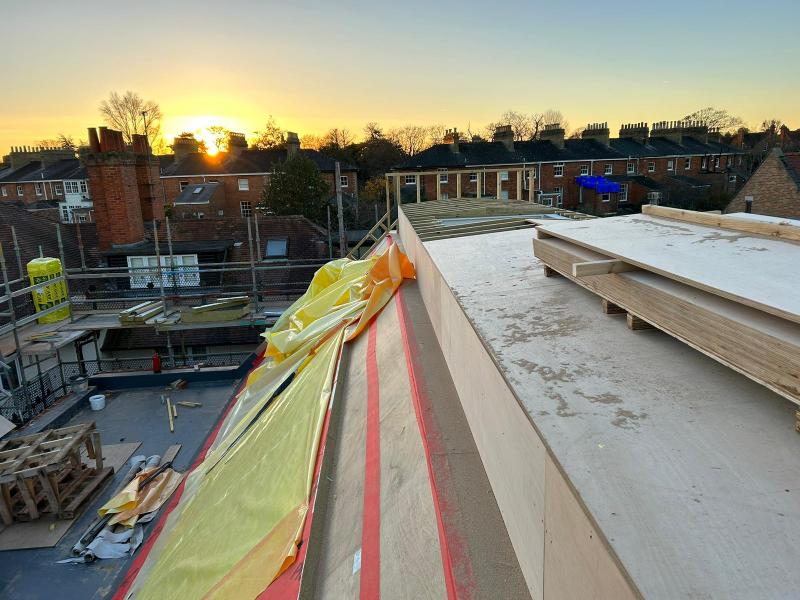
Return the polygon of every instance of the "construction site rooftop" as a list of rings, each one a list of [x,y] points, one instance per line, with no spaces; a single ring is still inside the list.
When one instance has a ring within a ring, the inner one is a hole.
[[[416,266],[420,288],[525,577],[534,596],[582,597],[591,577],[595,597],[794,598],[800,582],[796,539],[800,536],[800,438],[794,428],[795,404],[657,329],[630,331],[623,319],[602,313],[598,297],[564,277],[545,277],[543,263],[532,255],[533,228],[426,240],[416,229],[438,210],[431,202],[426,208],[404,207],[399,223],[402,240]]]

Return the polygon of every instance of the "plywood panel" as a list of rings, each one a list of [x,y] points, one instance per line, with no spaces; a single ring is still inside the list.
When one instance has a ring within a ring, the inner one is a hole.
[[[403,243],[407,249],[413,248],[419,283],[437,337],[463,406],[465,413],[532,598],[543,598],[544,530],[544,471],[545,449],[532,425],[500,374],[496,366],[422,245],[411,229],[404,234]]]
[[[800,323],[800,297],[797,293],[797,281],[800,274],[800,245],[793,242],[645,215],[632,215],[587,221],[563,221],[538,227],[545,233],[627,262],[669,278],[790,320]]]
[[[575,262],[593,260],[598,254],[563,240],[553,238],[534,241],[535,256],[574,281],[649,322],[686,343],[795,402],[800,404],[800,325],[697,289],[646,271],[604,276],[572,277],[571,272]]]
[[[639,594],[631,587],[615,560],[552,460],[549,456],[546,461],[546,482],[545,517],[546,533],[544,574],[545,598],[571,598],[578,599],[589,598],[621,600],[639,598]]]

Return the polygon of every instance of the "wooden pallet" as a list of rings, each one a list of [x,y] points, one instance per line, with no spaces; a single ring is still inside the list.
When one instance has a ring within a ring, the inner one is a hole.
[[[72,518],[81,505],[94,495],[101,485],[113,472],[112,468],[103,468],[102,448],[99,434],[93,422],[65,428],[50,430],[37,434],[3,440],[0,444],[0,517],[5,524],[36,519],[43,513],[50,513],[65,519]],[[80,453],[82,447],[86,447],[88,457],[94,460],[94,467],[83,464]]]

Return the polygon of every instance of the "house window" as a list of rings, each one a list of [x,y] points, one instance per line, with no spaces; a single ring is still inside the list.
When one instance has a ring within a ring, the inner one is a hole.
[[[439,183],[448,183],[449,179],[449,175],[446,171],[440,170],[438,176]]]
[[[41,196],[43,192],[43,184],[40,182],[36,182],[35,185],[35,193],[37,196]]]
[[[500,174],[500,180],[503,181],[508,181],[509,179],[509,172],[507,171],[501,171]]]
[[[648,172],[655,172],[655,162],[653,161],[648,161]]]
[[[472,183],[476,183],[478,179],[478,173],[470,173],[469,176],[469,182]]]
[[[59,196],[63,194],[63,189],[61,184],[59,183],[55,183],[54,186],[54,191],[55,195],[59,195]]]
[[[78,194],[79,192],[78,181],[68,181],[64,183],[66,191],[66,193],[74,194]]]
[[[600,196],[601,202],[606,203],[610,202],[611,197],[611,193],[602,193],[604,194],[600,194]]]
[[[241,178],[239,179],[238,180],[238,190],[241,191],[249,191],[249,179],[245,178]]]
[[[70,215],[70,211],[68,206],[64,204],[61,208],[62,216],[62,221],[66,223],[67,223],[71,222]]]
[[[628,185],[626,184],[620,184],[620,191],[618,197],[618,201],[621,202],[626,202],[628,198]]]
[[[554,187],[554,192],[556,195],[556,206],[560,207],[563,206],[563,193],[562,195],[563,188],[559,186],[555,186],[557,187]]]
[[[636,169],[635,168],[635,163],[633,162],[628,162],[627,165],[627,173],[630,174],[635,174]]]
[[[406,175],[404,181],[406,186],[407,185],[416,185],[416,175]]]
[[[179,184],[179,188],[181,192],[189,185],[189,182],[187,181],[180,181]]]
[[[731,183],[735,184],[737,180],[737,176],[735,175],[730,175],[729,178],[729,183]]]
[[[17,185],[16,187],[17,195],[18,197],[22,197],[24,195],[23,186],[21,185]]]
[[[87,183],[84,179],[79,182],[80,186],[80,193],[84,194],[88,193],[88,188]]]
[[[589,166],[587,165],[581,165],[580,168],[580,174],[581,176],[585,176],[589,174]]]
[[[667,161],[667,170],[670,171],[674,171],[674,159],[671,159]]]
[[[7,197],[7,190],[5,186],[0,186],[0,195],[2,195],[2,197]]]
[[[345,175],[346,176],[340,176],[340,188],[344,188],[348,187],[349,183],[349,177]]]
[[[604,174],[607,175],[611,175],[613,172],[613,163],[606,163],[605,165]]]
[[[78,215],[78,220],[80,223],[84,223],[87,222],[87,217],[85,214],[82,214]]]
[[[701,162],[701,169],[706,170],[707,170],[708,166],[708,158],[707,156],[703,156]]]
[[[240,207],[241,217],[248,218],[252,216],[252,207],[251,202],[247,201],[240,202]]]
[[[553,167],[554,171],[554,177],[562,177],[563,175],[564,167],[564,163],[554,163]]]
[[[686,170],[690,170],[691,168],[691,158],[689,157],[685,159],[685,163],[684,168]]]
[[[199,287],[200,281],[197,254],[190,255],[175,255],[171,257],[167,255],[160,256],[161,274],[162,283],[164,287]],[[157,271],[159,262],[156,256],[127,256],[131,288],[137,289],[148,288],[157,288],[159,284]],[[170,268],[171,263],[174,269]]]
[[[285,238],[276,238],[272,239],[268,239],[265,248],[265,257],[274,259],[279,258],[286,258],[288,254],[288,240]]]
[[[720,166],[720,157],[718,156],[716,156],[714,161],[714,165],[715,169],[718,169]]]

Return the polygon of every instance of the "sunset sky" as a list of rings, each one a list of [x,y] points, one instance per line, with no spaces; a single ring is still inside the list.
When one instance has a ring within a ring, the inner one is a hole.
[[[365,122],[376,121],[387,128],[411,123],[480,128],[508,108],[526,112],[560,109],[573,127],[606,120],[614,132],[621,122],[676,119],[706,105],[726,108],[752,126],[774,116],[800,128],[800,38],[797,34],[800,6],[796,0],[628,2],[566,1],[535,2],[409,1],[400,2],[220,1],[46,1],[3,4],[0,11],[5,24],[0,99],[0,156],[13,145],[33,144],[62,132],[86,139],[86,127],[103,124],[96,107],[111,91],[132,90],[159,103],[165,116],[162,129],[168,141],[177,133],[217,123],[250,136],[272,114],[281,127],[304,134],[321,133],[331,127],[345,127],[360,135]]]

